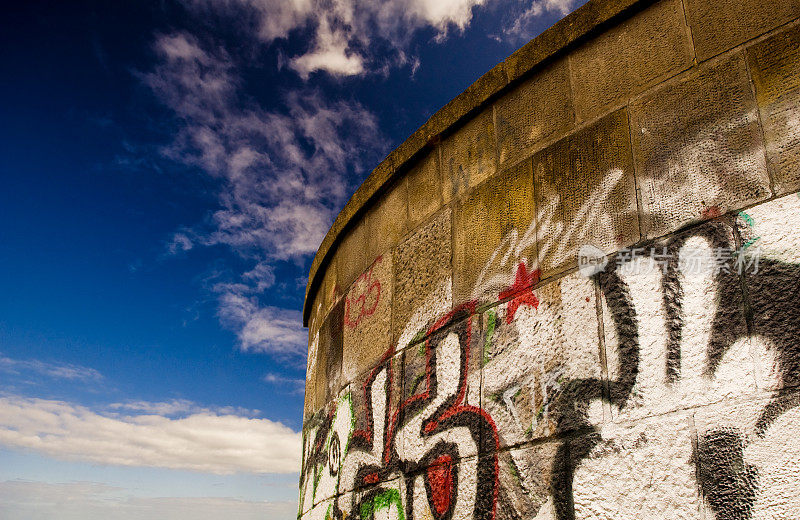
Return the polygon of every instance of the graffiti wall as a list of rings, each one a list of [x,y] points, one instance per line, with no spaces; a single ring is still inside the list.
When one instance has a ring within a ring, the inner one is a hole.
[[[490,100],[473,120],[439,140],[348,227],[312,278],[308,300],[309,352],[298,519],[507,520],[636,519],[757,520],[800,519],[800,110],[800,2],[734,11],[747,20],[729,18],[726,0],[659,0],[629,11],[630,2],[591,2],[565,21],[574,25],[612,7],[622,13],[603,32],[571,49],[565,58],[541,66]],[[606,66],[604,78],[581,77],[591,64]],[[541,102],[543,95],[560,107],[556,112]],[[607,62],[612,52],[624,65]]]

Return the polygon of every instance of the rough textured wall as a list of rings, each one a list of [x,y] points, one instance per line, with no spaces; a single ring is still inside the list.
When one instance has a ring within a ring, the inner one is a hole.
[[[306,519],[629,519],[800,519],[800,160],[800,1],[661,0],[639,5],[599,33],[579,41],[485,101],[463,125],[435,140],[381,191],[335,240],[309,291],[309,345],[299,517]],[[603,12],[611,2],[592,1],[556,28],[562,32]],[[535,46],[505,64],[506,78],[521,76],[519,63],[536,54]]]

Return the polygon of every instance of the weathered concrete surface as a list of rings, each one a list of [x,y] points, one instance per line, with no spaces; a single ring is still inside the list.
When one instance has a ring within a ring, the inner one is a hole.
[[[336,281],[343,290],[359,277],[372,260],[368,258],[368,221],[362,220],[355,225],[354,228],[347,233],[337,251],[335,264],[336,272]]]
[[[341,234],[348,224],[385,184],[394,180],[394,173],[415,160],[420,155],[426,155],[442,134],[465,120],[479,107],[486,106],[492,98],[525,76],[532,73],[566,50],[600,31],[607,24],[624,19],[631,13],[648,4],[651,0],[589,0],[585,5],[560,21],[496,66],[434,115],[381,163],[362,184],[338,216],[322,243],[312,263],[306,293],[306,302],[318,286],[316,273],[329,261],[336,246],[341,240]],[[307,304],[304,310],[304,323],[308,320],[310,308]]]
[[[359,376],[373,368],[391,346],[391,319],[393,288],[393,266],[391,254],[387,254],[377,257],[370,268],[355,281],[345,298],[343,322],[344,335],[343,374],[345,381],[353,381]]]
[[[435,151],[429,154],[408,173],[407,178],[408,202],[408,223],[412,229],[418,227],[442,206],[442,187],[438,151]]]
[[[512,446],[582,428],[582,423],[573,415],[564,413],[553,402],[554,397],[569,390],[566,385],[571,381],[593,379],[600,382],[602,377],[601,348],[594,287],[588,279],[573,274],[539,288],[521,305],[522,299],[514,300],[485,312],[483,318],[485,335],[482,355],[483,361],[483,394],[481,406],[491,414],[498,429],[501,447]]]
[[[581,246],[589,244],[609,253],[639,240],[639,232],[627,112],[621,110],[533,155],[534,180],[536,196],[538,238],[541,275],[545,278],[575,264],[578,250]]]
[[[457,202],[454,208],[453,273],[453,291],[456,301],[466,301],[473,298],[473,290],[479,285],[495,291],[492,297],[514,281],[503,275],[509,272],[508,265],[504,265],[499,257],[505,252],[497,253],[498,248],[510,232],[517,229],[528,229],[533,222],[534,214],[533,180],[530,162],[525,161],[517,166],[494,177],[471,192],[470,196]],[[535,259],[535,247],[529,247],[521,252]],[[490,281],[500,274],[499,285]]]
[[[319,331],[316,367],[316,397],[315,402],[318,408],[322,404],[330,403],[338,393],[342,383],[343,339],[344,299],[335,305],[324,321]]]
[[[515,161],[524,156],[534,147],[550,138],[562,136],[574,126],[574,114],[568,64],[567,60],[560,60],[525,82],[498,100],[495,106],[500,165]]]
[[[408,217],[407,209],[408,205],[407,184],[404,180],[391,187],[388,192],[368,213],[365,218],[366,222],[366,258],[369,263],[373,262],[377,257],[389,251],[395,245],[399,243],[406,233],[408,229],[407,221]]]
[[[451,274],[451,245],[452,241],[451,212],[447,210],[442,212],[429,223],[415,232],[397,248],[394,258],[394,283],[392,313],[393,324],[392,329],[393,339],[397,339],[421,301],[425,300],[429,295],[439,292],[443,286],[446,294],[452,301]]]
[[[690,66],[693,58],[690,34],[686,26],[681,0],[662,0],[650,8],[604,33],[570,54],[569,59],[575,96],[575,108],[579,120],[590,120],[625,102],[634,95]]]
[[[632,130],[645,233],[649,237],[656,237],[675,230],[688,223],[715,216],[766,198],[770,193],[765,154],[756,105],[750,86],[744,56],[737,53],[700,67],[696,72],[667,83],[631,106]]]
[[[567,520],[648,519],[760,520],[800,518],[800,441],[800,201],[798,173],[800,58],[796,0],[767,4],[721,0],[592,1],[496,67],[435,115],[371,174],[331,228],[312,267],[304,319],[310,324],[299,511],[301,519]]]
[[[444,140],[441,146],[441,157],[444,189],[443,194],[445,202],[457,197],[484,181],[496,172],[496,164],[495,129],[491,110],[487,110],[455,133]]]
[[[800,2],[796,0],[783,0],[771,2],[722,0],[686,0],[686,14],[691,26],[698,60],[704,60],[761,35],[800,16]]]
[[[800,188],[800,122],[797,115],[797,108],[800,104],[800,26],[796,25],[749,48],[748,53],[749,64],[756,90],[769,163],[771,165],[775,188],[778,194],[784,194]]]

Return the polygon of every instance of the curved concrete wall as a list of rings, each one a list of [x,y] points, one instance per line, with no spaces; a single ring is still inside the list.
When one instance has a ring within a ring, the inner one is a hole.
[[[338,218],[312,265],[304,316],[310,332],[299,514],[303,519],[385,518],[406,519],[800,519],[800,97],[800,0],[611,0],[591,1],[496,67],[438,113],[375,170]]]

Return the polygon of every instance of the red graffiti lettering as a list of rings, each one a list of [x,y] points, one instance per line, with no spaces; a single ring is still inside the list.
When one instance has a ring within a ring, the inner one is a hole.
[[[427,471],[427,475],[431,491],[433,504],[437,517],[442,517],[450,509],[450,505],[453,488],[452,459],[450,455],[445,454],[438,457]]]
[[[345,301],[344,324],[351,328],[357,327],[363,319],[372,315],[376,310],[380,299],[381,289],[381,285],[379,281],[372,278],[374,266],[382,261],[382,257],[378,257],[369,270],[361,275],[354,283],[352,288]]]

